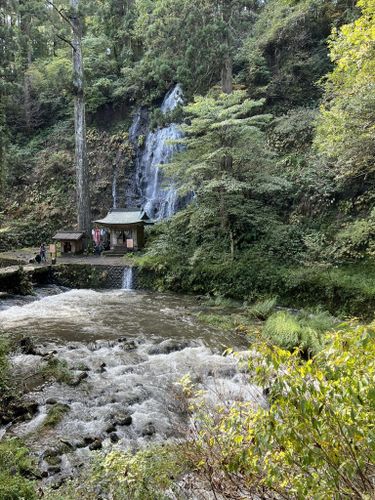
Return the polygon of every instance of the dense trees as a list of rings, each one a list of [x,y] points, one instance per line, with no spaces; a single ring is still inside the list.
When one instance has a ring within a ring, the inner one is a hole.
[[[215,0],[196,1],[178,0],[91,0],[80,4],[86,107],[90,137],[102,136],[95,126],[105,125],[109,134],[105,141],[110,147],[104,156],[100,150],[100,141],[96,139],[90,167],[94,175],[92,191],[94,212],[109,202],[111,161],[120,146],[130,152],[124,133],[129,127],[129,115],[139,103],[154,106],[173,83],[182,82],[188,103],[184,117],[188,149],[175,159],[169,170],[175,176],[181,192],[194,191],[195,199],[191,207],[169,224],[167,231],[156,241],[177,242],[174,231],[179,227],[183,251],[192,258],[209,250],[225,260],[232,254],[238,261],[250,253],[265,254],[283,261],[328,264],[371,255],[372,241],[371,202],[374,190],[373,161],[373,32],[373,6],[371,2],[312,0],[297,1]],[[24,229],[20,221],[31,226],[36,214],[47,235],[59,221],[72,223],[73,111],[77,93],[72,79],[71,26],[62,20],[57,8],[69,16],[69,1],[53,2],[33,1],[6,2],[1,6],[3,71],[1,113],[2,141],[2,194],[17,186],[10,198],[9,211],[10,233],[20,235]],[[260,114],[274,117],[250,127],[247,103],[263,99]],[[110,139],[119,129],[122,141]],[[35,227],[28,234],[27,241],[34,239]],[[105,165],[99,165],[94,158],[105,158]],[[18,212],[17,229],[10,230]],[[181,230],[179,217],[188,219]],[[229,96],[219,94],[219,85]]]
[[[170,168],[172,176],[176,174],[184,192],[191,191],[195,193],[195,202],[199,209],[190,222],[191,233],[195,233],[196,246],[205,245],[215,238],[217,246],[225,251],[226,243],[232,257],[237,247],[252,234],[254,238],[262,232],[256,222],[258,212],[265,210],[271,218],[272,208],[263,197],[265,192],[281,193],[286,184],[272,174],[272,154],[267,150],[264,131],[272,116],[261,112],[265,102],[248,100],[244,91],[236,91],[229,95],[223,94],[216,91],[203,98],[196,98],[195,102],[185,108],[192,124],[182,127],[186,135],[184,152],[178,154]]]
[[[87,230],[90,224],[88,177],[90,172],[93,216],[110,208],[113,165],[120,158],[126,172],[134,166],[128,135],[131,113],[142,104],[150,107],[151,126],[158,127],[158,106],[164,93],[177,81],[183,85],[187,103],[174,114],[185,134],[181,141],[185,146],[164,169],[190,203],[169,220],[149,229],[147,250],[136,262],[149,269],[158,288],[230,297],[249,302],[273,294],[266,303],[296,307],[322,305],[335,314],[373,316],[375,289],[374,271],[375,241],[375,60],[375,0],[147,0],[4,0],[0,7],[0,52],[1,56],[0,103],[0,249],[39,243],[57,228],[76,224],[74,168],[74,151],[78,160],[79,228]],[[262,332],[267,341],[291,350],[298,345],[303,351],[290,352],[263,343],[257,346],[259,354],[246,368],[257,375],[259,384],[271,387],[269,407],[257,410],[243,402],[216,410],[195,407],[196,434],[189,437],[188,462],[219,494],[295,498],[366,497],[373,486],[373,390],[371,383],[374,373],[373,326],[345,325],[338,333],[325,338],[325,327],[312,327],[311,313],[297,315],[279,311],[269,318]],[[87,491],[105,491],[129,495],[169,488],[172,468],[178,475],[182,469],[180,449],[166,447],[132,455],[112,454],[101,464]],[[0,453],[10,465],[3,475],[11,490],[33,498],[30,484],[22,479],[11,459],[14,445],[5,443]],[[0,346],[0,363],[6,373],[5,355]],[[244,333],[258,334],[237,323]],[[318,354],[306,363],[300,355],[307,357]],[[163,124],[173,118],[162,115]],[[27,456],[21,447],[20,458]],[[88,149],[85,138],[86,117]]]
[[[342,26],[339,30],[335,30],[329,41],[331,59],[335,64],[334,71],[329,74],[325,84],[326,98],[319,121],[318,132],[316,143],[319,149],[331,159],[332,165],[338,177],[348,180],[358,177],[364,180],[369,177],[374,178],[375,134],[375,40],[375,3],[370,0],[361,0],[357,3],[363,14],[353,23]]]

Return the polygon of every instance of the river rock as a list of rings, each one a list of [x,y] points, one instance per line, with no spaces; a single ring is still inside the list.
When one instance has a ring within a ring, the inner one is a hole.
[[[51,467],[58,466],[61,464],[61,457],[58,455],[57,455],[49,456],[49,455],[44,457],[45,462],[48,464],[49,468]]]
[[[169,354],[172,352],[180,351],[188,347],[191,344],[187,341],[176,340],[172,339],[169,339],[164,341],[159,344],[151,346],[148,351],[149,355],[162,354]]]
[[[116,430],[116,426],[114,424],[110,424],[107,428],[105,432],[109,434],[115,432]]]
[[[120,438],[117,433],[114,432],[109,435],[110,440],[112,443],[116,443],[118,442]]]
[[[97,438],[89,445],[89,449],[92,451],[98,450],[102,448],[102,443],[100,439],[98,438]]]
[[[127,351],[134,350],[135,350],[137,346],[134,340],[130,340],[122,343],[122,348]]]
[[[93,443],[96,439],[96,438],[90,436],[86,436],[83,441],[85,446],[89,446],[88,445]]]
[[[113,416],[113,421],[114,425],[127,426],[128,426],[132,424],[132,416],[128,413],[120,413]]]
[[[53,465],[55,466],[50,466],[48,467],[48,471],[49,475],[53,475],[61,472],[61,467],[58,465]]]
[[[74,387],[78,386],[81,382],[82,381],[88,378],[89,376],[87,372],[83,372],[79,374],[74,380],[69,383],[70,386]]]
[[[48,405],[55,405],[57,404],[57,400],[54,398],[49,398],[44,402]]]
[[[33,340],[29,337],[24,337],[20,339],[18,343],[20,347],[21,352],[24,354],[30,355],[34,355],[38,354],[35,347]]]
[[[66,449],[71,450],[75,449],[76,446],[69,440],[66,438],[60,438],[60,442],[61,442],[63,448]]]
[[[20,401],[16,399],[7,407],[7,411],[6,415],[3,415],[2,422],[7,423],[15,419],[19,420],[26,420],[32,418],[38,410],[38,403],[31,401]],[[8,422],[6,421],[8,418]]]
[[[144,427],[141,432],[142,436],[151,436],[155,434],[156,433],[156,429],[153,423],[152,422],[148,422]]]

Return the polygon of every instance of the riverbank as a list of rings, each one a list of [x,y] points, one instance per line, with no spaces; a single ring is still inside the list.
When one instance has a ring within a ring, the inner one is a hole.
[[[22,381],[24,413],[12,416],[2,429],[5,434],[0,453],[10,453],[27,458],[24,468],[17,464],[2,477],[9,492],[27,491],[27,500],[37,498],[37,490],[47,499],[94,499],[99,491],[103,498],[201,498],[234,498],[240,493],[248,498],[256,498],[265,491],[287,495],[293,485],[332,497],[337,490],[350,492],[351,485],[359,491],[368,492],[373,480],[371,448],[360,436],[367,436],[372,423],[371,382],[374,371],[374,328],[353,324],[343,325],[323,312],[284,311],[273,299],[249,306],[222,299],[204,300],[190,296],[119,290],[69,290],[53,287],[0,311],[0,327],[12,339],[18,338],[9,355],[7,385],[14,393],[16,381]],[[280,349],[283,332],[288,340],[293,332],[304,342],[314,327],[324,341],[311,361],[312,352]],[[351,456],[343,437],[355,435],[356,443],[361,442]],[[345,481],[338,475],[333,482],[336,461],[345,464]],[[364,485],[352,464],[359,462]],[[346,363],[345,356],[349,351],[354,363]],[[285,449],[293,455],[293,463],[288,462]],[[331,411],[340,421],[340,427],[335,426]],[[326,463],[327,452],[334,458],[334,463]],[[275,337],[265,335],[272,325]],[[282,481],[286,474],[290,477],[287,485]],[[304,354],[311,360],[307,363],[303,360]],[[323,405],[329,396],[329,408]],[[262,461],[267,454],[271,462]]]

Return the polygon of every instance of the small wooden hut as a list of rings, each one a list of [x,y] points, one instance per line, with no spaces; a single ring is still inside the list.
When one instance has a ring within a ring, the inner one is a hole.
[[[83,252],[84,248],[84,238],[85,234],[82,232],[71,230],[67,230],[65,231],[60,231],[55,234],[52,239],[55,241],[59,241],[61,246],[61,255],[74,254],[79,254]]]
[[[102,219],[94,221],[97,226],[108,230],[110,234],[110,248],[112,253],[123,254],[129,251],[136,251],[142,249],[144,246],[144,227],[148,224],[152,224],[152,222],[144,211],[137,208],[131,208],[129,209],[111,209],[107,215]]]

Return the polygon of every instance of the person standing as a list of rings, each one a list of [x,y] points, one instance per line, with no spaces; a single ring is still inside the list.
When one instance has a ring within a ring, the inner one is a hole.
[[[39,252],[41,260],[41,262],[45,262],[47,261],[46,256],[46,244],[44,243],[42,243],[40,247],[40,252]]]

